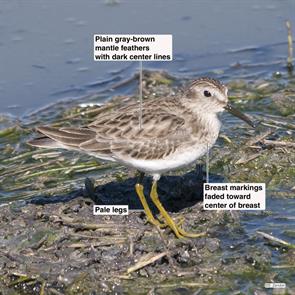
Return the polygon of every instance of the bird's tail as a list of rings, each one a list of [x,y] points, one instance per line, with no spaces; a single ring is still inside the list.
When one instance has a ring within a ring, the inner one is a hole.
[[[36,129],[45,136],[37,138],[27,142],[29,145],[44,148],[55,148],[74,149],[78,148],[80,144],[89,140],[95,136],[95,132],[87,128],[56,128],[45,126],[43,126]]]
[[[46,137],[41,137],[28,141],[27,144],[28,144],[35,147],[46,148],[65,148],[64,146],[55,141],[50,138]]]

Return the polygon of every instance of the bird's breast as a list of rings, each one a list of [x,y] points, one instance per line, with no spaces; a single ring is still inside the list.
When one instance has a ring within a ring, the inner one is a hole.
[[[218,118],[214,113],[214,115],[206,114],[201,114],[203,115],[199,115],[196,119],[194,119],[190,122],[191,132],[192,137],[197,143],[202,144],[208,145],[210,147],[215,143],[218,137],[221,125],[221,124]]]

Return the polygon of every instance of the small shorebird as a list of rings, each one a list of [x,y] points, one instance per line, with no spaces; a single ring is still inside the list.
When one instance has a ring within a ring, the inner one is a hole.
[[[92,123],[86,127],[68,127],[56,128],[44,126],[36,129],[45,136],[30,141],[29,145],[48,148],[59,148],[79,151],[104,160],[117,162],[126,166],[135,168],[141,173],[135,188],[150,223],[162,227],[169,226],[178,238],[185,237],[197,237],[201,235],[186,232],[171,218],[160,202],[157,193],[157,183],[162,173],[189,165],[206,153],[208,147],[212,147],[217,139],[221,125],[217,114],[226,110],[254,127],[252,121],[246,116],[234,108],[228,103],[227,88],[217,80],[205,77],[195,80],[180,96],[158,98],[145,101],[142,106],[142,126],[139,125],[139,116],[140,112],[138,103],[131,104],[105,115],[100,116]],[[162,216],[160,220],[154,217],[147,203],[143,190],[142,180],[145,173],[152,175],[153,180],[150,197]]]

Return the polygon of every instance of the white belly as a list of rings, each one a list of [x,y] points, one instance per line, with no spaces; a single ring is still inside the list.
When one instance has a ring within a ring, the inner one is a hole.
[[[173,170],[187,166],[195,162],[199,158],[205,154],[207,150],[207,144],[199,144],[182,151],[177,151],[173,154],[169,156],[164,159],[154,160],[132,159],[125,161],[121,159],[122,163],[127,166],[135,168],[140,171],[153,174],[161,174],[168,171]]]

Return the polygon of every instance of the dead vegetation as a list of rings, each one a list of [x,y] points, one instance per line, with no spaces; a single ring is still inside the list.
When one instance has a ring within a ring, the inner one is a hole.
[[[1,126],[0,137],[0,201],[21,200],[0,207],[0,294],[193,294],[201,294],[205,290],[207,294],[236,292],[243,286],[247,292],[263,292],[263,283],[282,276],[292,292],[292,271],[294,274],[294,244],[262,231],[249,235],[241,225],[238,216],[231,213],[211,212],[203,211],[201,204],[203,173],[199,170],[181,171],[160,180],[159,193],[166,208],[178,219],[185,217],[184,227],[191,231],[208,233],[203,238],[188,240],[176,240],[168,229],[158,229],[146,223],[144,213],[133,211],[129,216],[95,217],[92,213],[93,202],[100,204],[128,204],[132,211],[141,208],[134,192],[135,180],[125,168],[107,163],[102,163],[90,157],[73,153],[48,150],[31,149],[25,143],[32,135],[32,130],[36,125],[49,123],[58,126],[72,124],[86,124],[99,114],[110,111],[137,97],[115,96],[108,104],[99,107],[94,104],[87,106],[74,102],[58,103],[31,114],[22,122],[3,116],[0,121]],[[219,141],[210,154],[210,177],[212,181],[253,182],[266,182],[271,196],[294,198],[295,179],[294,136],[294,107],[295,79],[282,82],[274,78],[266,81],[262,80],[251,81],[239,80],[229,83],[231,100],[261,123],[255,132],[225,113],[223,119],[224,125]],[[162,72],[146,72],[144,74],[144,98],[176,94],[184,81],[177,84],[175,79]],[[94,177],[96,188],[93,192],[84,187],[85,177]],[[137,82],[137,75],[112,87],[118,89]],[[101,98],[103,94],[86,97],[91,103]],[[279,253],[275,265],[272,260],[274,249]],[[150,180],[146,178],[145,185],[147,195]],[[261,219],[268,215],[261,213]],[[256,276],[260,283],[254,283]]]

